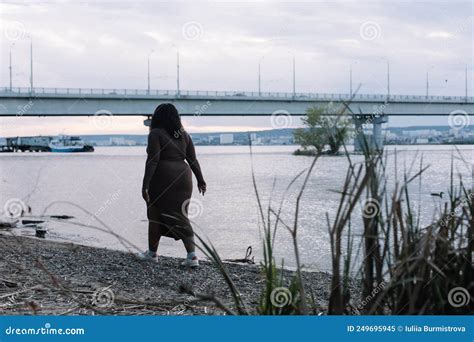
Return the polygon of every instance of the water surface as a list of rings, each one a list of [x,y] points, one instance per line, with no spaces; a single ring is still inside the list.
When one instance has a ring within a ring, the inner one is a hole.
[[[20,198],[31,206],[33,214],[40,215],[47,209],[46,214],[65,214],[75,216],[74,222],[103,226],[93,217],[72,204],[78,205],[96,217],[114,232],[144,250],[147,245],[146,207],[141,197],[141,185],[145,159],[145,147],[98,147],[94,153],[71,154],[47,153],[0,153],[1,206],[12,198]],[[242,258],[248,245],[252,245],[257,261],[261,255],[261,222],[255,193],[252,181],[251,158],[248,146],[197,146],[197,152],[209,190],[203,198],[195,189],[193,196],[195,200],[191,209],[196,231],[210,239],[224,258]],[[423,175],[422,183],[414,182],[411,186],[412,198],[419,209],[422,223],[429,224],[433,217],[435,208],[446,200],[430,195],[434,192],[448,192],[451,160],[454,155],[454,171],[461,174],[468,186],[472,186],[471,167],[474,146],[459,146],[460,152],[456,152],[453,146],[430,145],[426,146],[388,146],[387,151],[388,188],[393,187],[396,171],[399,178],[403,176],[403,171],[412,168],[411,174],[417,172],[421,166],[431,165]],[[318,161],[302,198],[299,220],[299,240],[302,261],[315,269],[329,270],[330,252],[326,213],[333,220],[340,196],[337,191],[341,190],[349,162],[345,156],[330,157],[326,156]],[[258,190],[265,212],[271,198],[273,207],[278,207],[287,186],[296,175],[310,165],[312,158],[291,155],[296,146],[254,146],[253,151],[253,167]],[[116,249],[126,249],[121,241],[112,235],[88,228],[64,223],[53,223],[48,226],[50,230],[48,238]],[[276,242],[277,257],[284,258],[286,266],[294,265],[292,245],[287,231],[282,225],[278,230]],[[288,193],[284,202],[282,216],[287,224],[293,225],[295,199],[302,182],[296,182]],[[163,237],[159,250],[161,254],[176,256],[185,255],[182,243]],[[357,219],[353,223],[353,231],[360,234],[360,223]],[[362,162],[362,156],[353,155],[353,162]],[[397,149],[398,167],[395,169],[394,156]],[[460,155],[469,163],[464,164]]]

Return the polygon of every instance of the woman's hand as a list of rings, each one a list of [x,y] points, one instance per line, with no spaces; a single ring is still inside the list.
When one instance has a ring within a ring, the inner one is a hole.
[[[199,186],[198,187],[199,193],[200,193],[204,196],[205,193],[207,189],[207,187],[206,183],[201,183],[197,185]]]
[[[142,189],[142,196],[146,203],[150,202],[150,198],[149,193],[147,188],[143,188],[145,189]]]

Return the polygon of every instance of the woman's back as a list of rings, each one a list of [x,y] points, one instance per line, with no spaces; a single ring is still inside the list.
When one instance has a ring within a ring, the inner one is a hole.
[[[181,132],[178,139],[171,137],[165,129],[161,128],[155,128],[150,132],[151,142],[159,145],[160,160],[166,161],[182,161],[186,159],[187,151],[187,147],[190,142],[190,137],[185,131]]]
[[[191,138],[187,132],[183,129],[178,112],[172,104],[159,104],[154,113],[151,122],[151,129],[148,137],[147,158],[142,189],[142,193],[147,205],[147,214],[149,221],[149,250],[143,254],[144,258],[155,258],[160,236],[166,236],[178,239],[182,239],[188,253],[187,257],[183,265],[193,267],[198,266],[192,228],[188,216],[188,208],[192,193],[192,172],[196,176],[199,191],[203,194],[206,190],[206,184],[203,178],[199,163],[196,158],[194,146]]]

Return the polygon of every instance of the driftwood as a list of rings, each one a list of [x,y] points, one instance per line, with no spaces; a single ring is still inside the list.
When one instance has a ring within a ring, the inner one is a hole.
[[[7,218],[0,218],[0,229],[6,229],[15,228],[17,225],[19,221],[17,219]]]
[[[241,259],[224,259],[224,261],[238,263],[255,264],[254,260],[254,256],[250,256],[252,255],[252,246],[248,246],[246,252],[245,257]]]
[[[36,285],[36,286],[31,287],[20,290],[13,292],[5,294],[0,296],[0,299],[6,298],[17,295],[25,293],[30,291],[33,290],[39,289],[41,287],[40,285]]]
[[[0,278],[0,283],[3,283],[5,286],[10,287],[15,287],[19,286],[19,283],[4,278]]]
[[[64,215],[50,215],[49,218],[57,219],[62,220],[66,220],[74,218],[74,216]]]

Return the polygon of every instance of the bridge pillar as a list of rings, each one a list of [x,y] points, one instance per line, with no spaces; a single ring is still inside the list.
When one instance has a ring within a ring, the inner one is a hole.
[[[372,150],[374,150],[379,151],[383,149],[382,125],[382,124],[388,122],[388,117],[384,115],[382,115],[375,118],[374,117],[373,124],[373,137],[371,146]]]
[[[359,153],[365,152],[363,151],[367,149],[371,152],[375,151],[379,151],[383,149],[382,124],[388,122],[388,116],[383,114],[375,116],[373,113],[369,115],[355,115],[353,118],[355,128],[354,143],[354,152]],[[373,132],[372,136],[365,136],[363,126],[365,124],[372,124],[372,130]]]
[[[355,127],[354,144],[354,152],[361,153],[363,150],[366,143],[363,129],[363,125],[366,121],[364,117],[362,116],[354,116],[353,120],[354,122]]]

